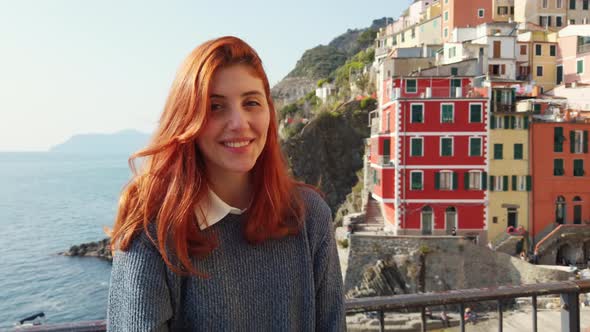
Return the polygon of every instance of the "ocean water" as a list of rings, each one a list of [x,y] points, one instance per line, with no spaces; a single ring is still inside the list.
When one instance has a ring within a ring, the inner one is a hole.
[[[104,239],[103,226],[112,226],[116,212],[118,197],[131,174],[127,166],[127,156],[99,156],[62,155],[46,153],[0,153],[0,329],[12,327],[18,320],[42,310],[46,317],[45,322],[50,323],[105,319],[111,264],[93,257],[84,258],[68,257],[56,255],[76,244]]]

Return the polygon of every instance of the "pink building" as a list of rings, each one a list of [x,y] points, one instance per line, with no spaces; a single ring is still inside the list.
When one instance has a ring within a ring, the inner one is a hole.
[[[491,0],[442,0],[442,36],[443,42],[451,41],[454,28],[475,27],[484,23],[492,22],[493,20],[492,9],[493,11],[493,5]]]
[[[590,25],[570,25],[559,31],[558,36],[557,67],[556,80],[556,84],[581,83],[590,83]]]

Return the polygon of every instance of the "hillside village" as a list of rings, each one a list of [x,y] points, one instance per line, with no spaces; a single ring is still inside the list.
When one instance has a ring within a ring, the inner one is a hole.
[[[544,264],[569,264],[585,266],[590,258],[590,184],[588,140],[590,123],[590,48],[589,0],[415,0],[396,20],[389,19],[376,30],[374,42],[364,51],[372,53],[373,61],[348,68],[347,86],[333,76],[319,81],[314,94],[319,106],[335,100],[375,98],[377,107],[368,114],[370,137],[366,138],[363,171],[362,219],[357,218],[352,230],[378,229],[382,234],[432,236],[458,235],[470,239],[476,243]],[[296,119],[287,115],[283,122],[288,125]],[[366,77],[369,87],[361,82]]]

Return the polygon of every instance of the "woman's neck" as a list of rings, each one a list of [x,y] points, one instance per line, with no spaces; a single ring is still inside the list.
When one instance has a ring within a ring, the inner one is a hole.
[[[243,174],[241,173],[221,174],[214,175],[210,173],[209,183],[211,188],[219,198],[231,206],[241,209],[247,208],[251,201],[251,193],[252,193],[250,177],[248,173]]]

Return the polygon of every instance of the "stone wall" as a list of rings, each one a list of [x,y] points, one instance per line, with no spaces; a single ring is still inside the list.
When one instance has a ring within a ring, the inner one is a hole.
[[[572,276],[570,273],[548,269],[530,264],[522,260],[503,253],[493,251],[486,247],[476,245],[462,237],[444,236],[433,237],[352,235],[350,241],[350,251],[345,282],[345,289],[348,297],[389,295],[380,293],[381,289],[397,289],[396,293],[413,293],[419,291],[444,291],[454,289],[478,288],[512,284],[524,284],[566,280]]]

